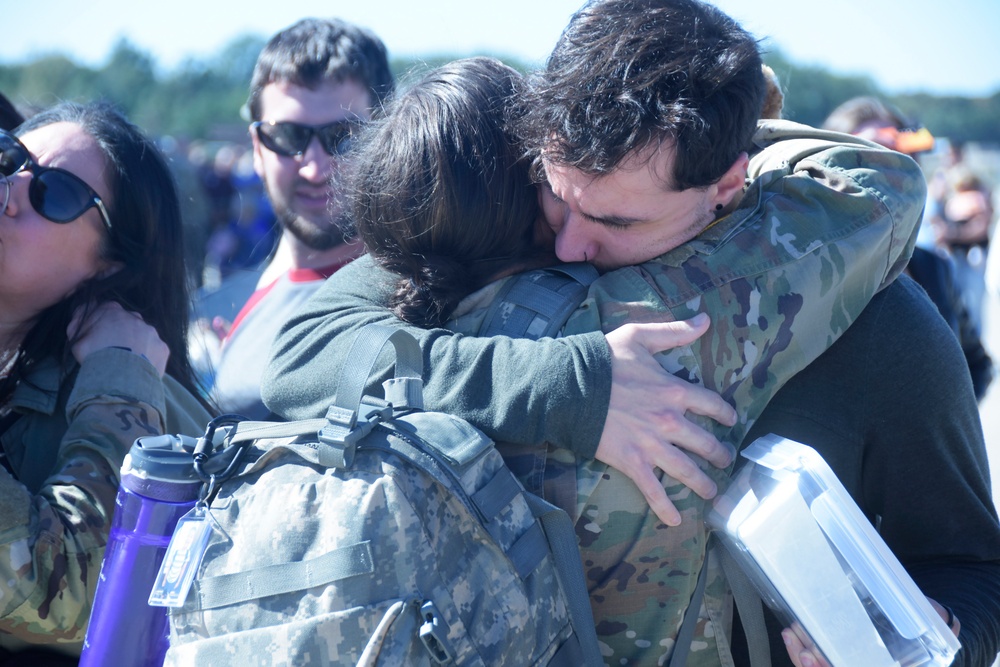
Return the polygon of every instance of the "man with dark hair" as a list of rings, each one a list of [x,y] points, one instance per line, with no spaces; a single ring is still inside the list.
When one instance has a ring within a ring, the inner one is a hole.
[[[578,538],[596,556],[584,564],[604,656],[609,664],[664,664],[689,647],[688,665],[731,665],[724,581],[712,563],[703,608],[687,609],[706,559],[703,499],[712,497],[730,468],[722,440],[738,446],[775,392],[840,338],[874,295],[898,291],[894,281],[908,259],[926,195],[922,173],[911,159],[868,142],[781,121],[758,123],[767,91],[755,39],[713,6],[694,0],[594,0],[574,15],[530,94],[521,133],[536,155],[543,207],[561,261],[590,261],[606,272],[591,286],[586,306],[599,312],[608,339],[589,334],[536,341],[476,338],[411,328],[429,359],[424,395],[427,406],[459,413],[498,440],[530,445],[544,442],[614,466],[635,483],[596,497],[580,485],[565,507],[576,522]],[[331,376],[344,366],[346,350],[358,329],[371,321],[402,326],[386,308],[388,278],[364,258],[331,279],[279,335],[262,390],[268,407],[286,417],[322,416],[332,397]],[[656,348],[654,322],[688,319],[700,311],[713,316],[713,327],[693,344],[660,354],[656,361],[681,379],[653,372],[646,363]],[[969,511],[966,525],[987,535],[988,544],[968,559],[973,570],[1000,553],[1000,536],[977,477],[956,509]],[[716,390],[738,409],[735,425],[700,392]],[[674,647],[683,618],[698,616],[691,645]],[[600,466],[576,472],[600,488]],[[959,443],[976,460],[974,434]],[[951,481],[973,473],[962,463]],[[962,385],[949,389],[961,400]]]
[[[575,15],[534,84],[520,127],[528,149],[540,157],[541,176],[558,196],[586,189],[591,200],[604,190],[618,188],[620,177],[648,178],[650,188],[661,200],[647,202],[658,211],[635,210],[621,217],[615,209],[606,220],[572,214],[567,220],[569,228],[556,230],[559,259],[590,261],[601,267],[617,267],[654,257],[696,236],[742,194],[748,161],[767,89],[756,41],[721,11],[702,2],[592,2]],[[620,216],[628,235],[607,224]],[[588,231],[582,229],[584,222],[594,223]],[[574,198],[565,201],[575,208]]]
[[[362,247],[351,239],[349,226],[344,220],[330,179],[358,127],[379,110],[394,85],[383,43],[371,32],[337,19],[309,19],[300,21],[272,37],[259,56],[253,75],[246,110],[249,114],[255,169],[261,178],[282,229],[280,242],[254,293],[236,317],[223,343],[213,392],[222,410],[261,420],[269,415],[260,398],[260,380],[272,341],[283,323],[319,286],[324,279],[359,255]]]

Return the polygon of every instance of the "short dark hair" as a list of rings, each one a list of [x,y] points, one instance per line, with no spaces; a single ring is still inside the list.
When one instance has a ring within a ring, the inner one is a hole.
[[[265,85],[276,82],[286,82],[313,89],[328,81],[341,82],[348,80],[354,81],[369,89],[371,107],[377,111],[394,89],[394,79],[389,67],[386,48],[381,40],[372,32],[339,19],[306,18],[275,34],[265,46],[257,60],[251,82],[247,108],[251,120],[261,120],[260,96]]]
[[[368,249],[379,264],[401,276],[391,305],[403,320],[422,326],[441,326],[464,296],[492,281],[500,270],[552,260],[550,252],[535,247],[533,228],[540,211],[536,189],[529,176],[530,163],[509,127],[509,114],[525,83],[515,70],[492,58],[478,57],[452,62],[429,73],[388,105],[385,117],[372,123],[350,164],[351,183],[346,189],[352,200],[351,217]]]
[[[708,186],[718,181],[743,151],[749,150],[767,92],[758,42],[732,19],[713,6],[697,0],[591,0],[572,17],[543,70],[533,80],[521,133],[529,149],[552,161],[598,176],[612,171],[636,151],[665,143],[676,147],[674,174],[662,175],[666,188],[679,189]]]
[[[110,231],[102,225],[105,235],[101,250],[103,259],[120,264],[120,270],[86,281],[70,295],[41,312],[24,338],[13,370],[0,384],[0,404],[33,364],[51,356],[63,363],[69,358],[72,341],[67,338],[67,328],[77,307],[92,308],[104,302],[116,301],[128,310],[138,313],[158,334],[170,351],[166,371],[197,397],[200,393],[187,355],[187,326],[189,315],[189,287],[184,266],[181,216],[175,183],[166,161],[151,139],[114,107],[105,103],[80,104],[64,102],[30,117],[17,130],[18,136],[61,121],[78,125],[95,141],[104,158],[110,198],[105,203],[111,223]]]

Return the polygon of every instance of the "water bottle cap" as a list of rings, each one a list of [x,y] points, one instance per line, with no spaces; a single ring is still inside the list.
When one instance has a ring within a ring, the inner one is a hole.
[[[179,494],[184,497],[196,498],[202,481],[195,472],[192,454],[197,440],[187,436],[161,435],[161,436],[138,438],[124,459],[122,470],[122,485],[142,495],[149,495],[149,489],[170,486],[176,487],[169,495]],[[158,491],[155,495],[160,496],[164,491]]]

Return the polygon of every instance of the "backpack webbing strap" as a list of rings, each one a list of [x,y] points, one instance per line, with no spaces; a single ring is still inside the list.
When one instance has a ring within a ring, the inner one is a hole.
[[[385,345],[391,343],[395,350],[395,363],[394,378],[422,378],[423,362],[420,350],[414,338],[405,331],[374,324],[370,324],[361,330],[349,351],[335,395],[334,407],[347,411],[358,412],[368,380]],[[397,406],[395,408],[406,407],[421,408],[421,405]]]
[[[369,541],[365,541],[335,550],[308,560],[277,564],[242,572],[205,578],[195,582],[193,593],[187,598],[197,600],[196,609],[205,610],[326,585],[333,582],[355,576],[374,573],[374,564]]]
[[[587,658],[580,643],[579,637],[575,634],[564,642],[546,664],[546,667],[578,667],[592,663],[588,663]]]
[[[568,514],[533,494],[526,494],[531,509],[541,524],[553,556],[553,562],[569,607],[569,612],[583,657],[570,664],[576,665],[599,666],[603,664],[597,638],[595,624],[585,583],[585,576],[574,529]]]
[[[512,502],[514,498],[522,493],[522,488],[512,473],[505,467],[499,469],[489,482],[471,496],[473,500],[479,508],[488,523],[493,521],[500,513],[506,507]]]
[[[545,534],[539,522],[535,521],[507,550],[507,554],[519,576],[522,580],[528,577],[542,561],[549,552]]]
[[[751,667],[771,667],[770,647],[763,615],[763,602],[747,576],[726,548],[718,548],[720,559],[726,578],[729,582],[746,636]]]
[[[749,579],[726,548],[719,544],[714,538],[710,538],[705,560],[698,577],[696,587],[676,639],[675,648],[667,667],[684,667],[687,659],[704,596],[707,580],[709,550],[718,555],[725,575],[732,590],[746,636],[751,667],[771,667],[770,647],[764,622],[762,601]]]
[[[494,299],[486,314],[477,334],[482,337],[502,335],[514,338],[536,339],[556,336],[571,314],[585,298],[589,285],[599,276],[592,264],[574,263],[521,273],[507,280]]]
[[[280,438],[307,435],[315,436],[327,423],[326,418],[283,422],[249,421],[240,422],[235,426],[228,439],[228,444],[232,445],[241,442],[269,438]]]
[[[523,493],[523,489],[509,469],[503,467],[498,470],[491,480],[471,497],[473,501],[480,510],[487,524],[491,523],[517,497]],[[533,523],[507,550],[507,555],[521,579],[527,578],[538,566],[550,551],[549,541],[540,520]],[[532,504],[529,495],[525,495],[534,516],[536,507]],[[486,529],[493,533],[488,524]],[[497,535],[492,536],[497,540]]]
[[[667,667],[684,667],[687,661],[687,657],[690,650],[707,583],[708,559],[708,551],[706,547],[706,556],[703,562],[691,600],[687,608],[675,642],[675,647]]]

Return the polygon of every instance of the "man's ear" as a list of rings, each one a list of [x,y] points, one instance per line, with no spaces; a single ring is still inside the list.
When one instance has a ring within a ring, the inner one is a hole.
[[[747,152],[742,152],[723,176],[716,184],[716,193],[714,199],[714,203],[720,210],[728,206],[737,194],[742,192],[745,182],[749,165],[749,160]]]

